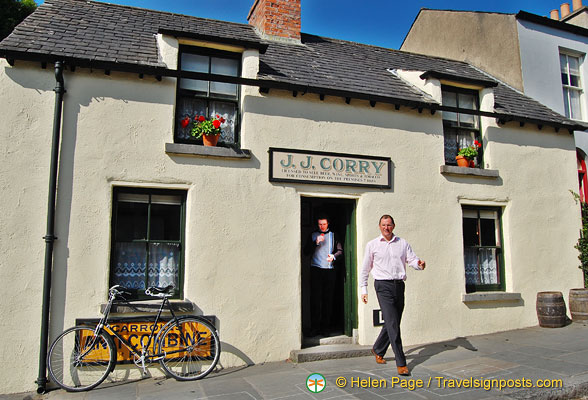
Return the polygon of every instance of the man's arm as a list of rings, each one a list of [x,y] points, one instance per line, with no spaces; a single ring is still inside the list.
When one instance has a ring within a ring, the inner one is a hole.
[[[367,290],[367,286],[369,274],[373,267],[373,252],[369,242],[366,246],[364,258],[362,268],[360,275],[360,280],[361,298],[365,305],[368,300]]]

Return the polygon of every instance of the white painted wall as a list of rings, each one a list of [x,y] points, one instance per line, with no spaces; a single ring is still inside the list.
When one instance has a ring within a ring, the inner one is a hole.
[[[584,81],[583,85],[584,91],[588,89],[585,82],[588,77],[588,63],[585,56],[588,52],[588,37],[552,28],[526,21],[517,20],[517,24],[521,55],[523,83],[526,95],[530,96],[559,113],[565,115],[559,56],[561,50],[566,50],[583,56],[581,68],[581,77]],[[588,154],[588,134],[584,132],[575,132],[576,146]],[[584,92],[581,101],[583,121],[588,121],[588,94]]]
[[[262,96],[255,88],[243,88],[242,143],[254,156],[249,160],[231,160],[165,154],[164,145],[173,141],[175,80],[138,79],[137,75],[81,70],[65,74],[66,89],[59,180],[51,327],[52,338],[80,317],[98,317],[100,304],[105,302],[108,288],[112,186],[119,185],[187,189],[186,239],[184,295],[205,313],[219,317],[224,367],[245,363],[242,354],[255,362],[286,360],[291,350],[300,348],[300,195],[357,198],[357,263],[360,268],[365,244],[380,233],[377,226],[380,215],[388,212],[396,218],[396,233],[409,241],[417,254],[428,262],[426,272],[408,271],[406,308],[402,326],[405,345],[409,345],[536,325],[535,296],[539,290],[559,290],[565,293],[582,282],[574,245],[580,226],[578,209],[568,191],[576,187],[574,138],[566,132],[513,125],[497,127],[491,119],[483,118],[486,168],[499,170],[499,180],[446,176],[439,173],[443,160],[442,116],[379,104],[373,109],[367,102],[327,97],[323,102],[313,95],[293,97],[290,93],[274,91]],[[0,337],[12,346],[0,346],[0,359],[12,361],[12,368],[3,373],[3,392],[34,390],[38,352],[47,186],[55,84],[52,70],[41,70],[38,65],[18,63],[13,68],[0,59],[0,107],[7,119],[0,126],[1,198],[0,233],[0,270],[8,292],[0,306],[0,313],[13,315],[0,321]],[[520,292],[525,302],[512,307],[504,303],[464,304],[461,299],[465,284],[461,224],[461,204],[504,205],[503,224],[507,292]],[[391,190],[299,184],[273,184],[268,181],[268,147],[278,147],[390,157],[393,163],[393,186]],[[372,310],[378,307],[370,278],[370,304],[359,304],[359,342],[370,345],[379,331],[371,325]],[[254,73],[256,52],[247,53],[245,70]]]

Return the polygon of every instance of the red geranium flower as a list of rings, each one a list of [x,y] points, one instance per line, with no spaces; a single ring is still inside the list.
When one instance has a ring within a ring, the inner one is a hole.
[[[476,140],[475,139],[474,143],[477,147],[481,147],[481,144]]]
[[[205,121],[206,118],[202,115],[200,117],[199,115],[198,121],[201,122]]]
[[[190,121],[190,117],[184,117],[186,118],[182,119],[180,123],[181,123],[181,127],[184,128],[185,128],[189,125]]]
[[[219,120],[213,120],[212,123],[214,127],[214,128],[218,129],[220,127],[221,123]]]

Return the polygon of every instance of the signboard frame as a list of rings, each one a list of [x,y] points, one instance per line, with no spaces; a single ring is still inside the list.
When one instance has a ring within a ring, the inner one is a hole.
[[[310,184],[327,185],[346,186],[361,187],[381,189],[392,189],[392,163],[390,157],[373,156],[344,153],[327,152],[310,150],[292,149],[270,147],[268,151],[269,155],[269,181],[280,183],[293,183]],[[346,182],[333,180],[328,180],[287,178],[276,176],[274,169],[274,159],[275,153],[291,153],[312,156],[320,156],[338,158],[355,159],[362,160],[367,162],[380,161],[385,163],[384,170],[387,175],[387,184]]]

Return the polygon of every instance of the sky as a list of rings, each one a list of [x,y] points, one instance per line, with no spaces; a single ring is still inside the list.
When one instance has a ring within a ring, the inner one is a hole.
[[[305,33],[368,44],[395,49],[399,49],[404,38],[421,8],[516,13],[521,10],[544,16],[549,16],[550,11],[559,7],[563,0],[417,0],[301,0],[301,30]],[[106,2],[208,18],[241,23],[247,23],[247,15],[254,0],[111,0]],[[37,0],[37,4],[41,4],[42,0]],[[588,0],[583,1],[588,5]]]

